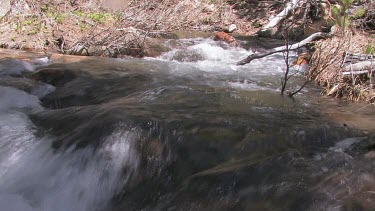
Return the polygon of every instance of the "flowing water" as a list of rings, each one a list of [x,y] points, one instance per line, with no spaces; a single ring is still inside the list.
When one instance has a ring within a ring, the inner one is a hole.
[[[50,84],[21,77],[22,70],[35,71],[35,67],[21,63],[3,62],[0,71],[0,210],[50,211],[111,210],[375,210],[375,142],[373,133],[375,126],[375,112],[372,106],[365,107],[320,97],[317,88],[311,85],[306,88],[293,100],[281,97],[279,93],[280,81],[285,66],[282,53],[257,60],[245,66],[237,66],[233,64],[250,54],[243,48],[231,48],[206,39],[188,39],[168,44],[175,49],[157,58],[133,59],[75,58],[74,62],[56,63],[34,62],[43,73],[33,77]],[[291,82],[292,89],[303,81],[297,78]]]

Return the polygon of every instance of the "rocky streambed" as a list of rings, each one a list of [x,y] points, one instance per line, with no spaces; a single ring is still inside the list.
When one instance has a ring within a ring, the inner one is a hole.
[[[224,46],[204,37],[195,39],[167,40],[165,44],[177,46],[157,57],[118,59],[35,54],[17,51],[1,50],[2,57],[0,71],[0,206],[9,210],[232,210],[371,210],[375,208],[374,128],[375,113],[372,107],[329,99],[321,98],[316,87],[310,85],[292,101],[279,95],[279,81],[284,69],[283,55],[277,54],[240,67],[234,63],[248,55],[247,49]],[[244,40],[241,46],[252,45]],[[290,85],[297,85],[298,79]]]

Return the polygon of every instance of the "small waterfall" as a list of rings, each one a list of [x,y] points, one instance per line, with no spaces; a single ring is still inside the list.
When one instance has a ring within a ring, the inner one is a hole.
[[[7,158],[18,158],[13,160],[7,159],[2,161],[2,165],[7,167],[0,180],[0,197],[17,197],[18,202],[13,204],[0,204],[1,208],[9,208],[6,210],[12,210],[13,206],[18,206],[22,204],[35,210],[59,210],[63,211],[68,210],[76,211],[89,210],[102,210],[109,206],[111,201],[112,197],[119,193],[130,178],[136,171],[138,164],[138,157],[130,142],[135,139],[136,132],[130,131],[123,131],[119,129],[105,139],[100,147],[96,149],[89,147],[82,149],[69,149],[65,151],[53,152],[48,144],[50,140],[33,140],[34,142],[22,150],[13,148],[9,149],[11,155]],[[21,144],[25,145],[25,141]],[[4,142],[7,140],[0,140]],[[12,161],[11,165],[8,163]]]
[[[174,49],[164,54],[157,58],[158,60],[178,63],[172,68],[174,74],[181,74],[192,73],[190,74],[204,73],[203,77],[207,78],[207,81],[214,78],[217,81],[222,80],[223,76],[227,76],[224,82],[219,85],[234,88],[238,88],[246,90],[259,90],[278,91],[280,84],[280,79],[286,68],[284,58],[282,53],[275,54],[267,57],[252,61],[251,63],[243,66],[237,66],[235,63],[255,52],[238,47],[232,47],[224,43],[216,42],[211,39],[200,40],[200,42],[195,42],[194,38],[180,41],[184,44],[182,48]]]
[[[31,113],[43,110],[37,97],[10,87],[0,87],[0,189],[0,207],[4,210],[35,210],[42,211],[57,210],[65,211],[100,210],[106,208],[114,195],[119,193],[130,178],[137,171],[139,160],[132,142],[139,139],[139,134],[136,129],[128,130],[120,127],[114,130],[110,135],[103,139],[99,147],[77,148],[73,146],[65,150],[54,151],[51,147],[53,136],[35,137],[35,127],[24,112]]]

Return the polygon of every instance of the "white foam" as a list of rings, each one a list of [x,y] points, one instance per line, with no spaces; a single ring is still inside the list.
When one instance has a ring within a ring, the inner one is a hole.
[[[29,149],[35,142],[35,138],[33,134],[32,128],[32,124],[26,115],[22,113],[18,112],[9,112],[5,114],[0,112],[0,167],[0,177],[6,173],[13,165],[17,163],[22,156],[25,151]]]
[[[253,82],[249,82],[246,80],[242,81],[244,82],[228,82],[228,84],[230,87],[243,89],[244,90],[265,90],[276,91],[273,89],[269,88],[260,86]]]
[[[139,137],[137,130],[124,130],[120,129],[113,132],[110,136],[103,140],[103,145],[95,149],[89,146],[82,149],[76,149],[72,148],[63,152],[54,153],[49,144],[51,140],[41,140],[35,143],[21,154],[16,162],[14,162],[0,178],[0,189],[3,196],[12,198],[11,201],[0,201],[0,207],[18,208],[29,207],[33,210],[49,211],[52,210],[61,211],[102,210],[106,208],[115,194],[119,193],[130,177],[138,167],[139,160],[136,152],[131,143]]]
[[[13,109],[26,109],[32,111],[30,112],[34,112],[43,110],[43,109],[38,98],[25,92],[12,87],[8,87],[0,86],[0,112],[3,112],[7,110]]]
[[[48,57],[41,57],[43,58],[39,58],[33,59],[32,63],[37,66],[43,66],[49,64],[50,60]]]
[[[364,137],[352,137],[350,138],[346,138],[336,143],[335,146],[329,148],[329,150],[331,150],[337,152],[342,152],[346,150],[351,148],[353,144],[354,144],[358,143],[364,139],[366,138]]]
[[[251,76],[257,76],[282,75],[286,67],[282,54],[278,53],[267,57],[255,60],[248,64],[241,66],[236,65],[237,62],[245,58],[254,52],[245,50],[245,49],[237,47],[232,47],[224,48],[217,43],[209,39],[198,40],[198,39],[194,41],[188,40],[194,44],[181,49],[174,49],[156,58],[163,61],[170,61],[175,59],[175,55],[184,51],[183,56],[201,58],[203,59],[192,59],[192,61],[187,58],[179,58],[179,63],[176,68],[178,69],[173,72],[185,71],[184,65],[188,65],[196,67],[196,71],[208,72],[221,74],[236,75],[240,74],[242,76],[251,73]]]

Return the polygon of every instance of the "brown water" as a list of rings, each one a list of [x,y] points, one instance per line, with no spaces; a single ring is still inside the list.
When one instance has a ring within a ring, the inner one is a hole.
[[[120,60],[116,59],[53,56],[50,64],[36,67],[40,71],[31,77],[52,84],[50,85],[25,78],[25,74],[8,74],[14,70],[8,68],[0,77],[0,206],[8,210],[358,210],[375,210],[374,145],[375,114],[373,106],[354,104],[323,98],[318,93],[318,89],[312,85],[307,88],[293,100],[281,97],[278,90],[283,68],[282,55],[275,55],[239,68],[232,64],[249,54],[243,49],[226,48],[206,39],[181,40],[178,48],[158,58]],[[300,80],[295,80],[291,86],[297,86]],[[23,55],[28,58],[41,56]]]

